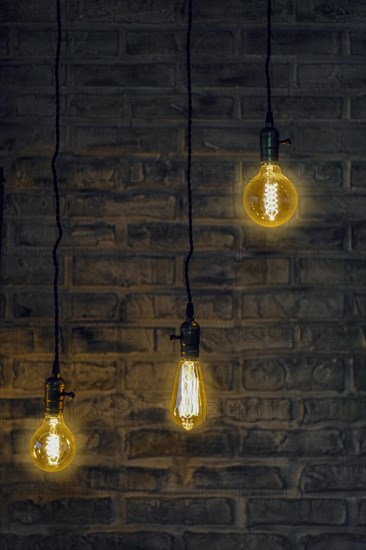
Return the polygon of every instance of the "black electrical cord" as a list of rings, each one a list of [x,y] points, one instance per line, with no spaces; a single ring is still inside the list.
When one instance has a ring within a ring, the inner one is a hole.
[[[188,304],[187,302],[187,319],[194,319],[194,311],[190,286],[189,275],[189,264],[194,251],[193,230],[192,201],[191,171],[192,157],[192,89],[191,66],[191,45],[192,23],[192,0],[188,0],[188,22],[186,48],[186,68],[187,80],[188,102],[187,142],[187,185],[188,207],[188,222],[189,244],[189,251],[186,257],[185,264],[185,278]]]
[[[63,233],[60,214],[60,201],[58,185],[58,179],[56,165],[60,147],[60,85],[59,72],[61,45],[62,28],[60,0],[56,0],[57,36],[57,46],[56,51],[54,72],[55,76],[55,97],[56,101],[55,124],[55,148],[52,160],[53,185],[54,189],[56,213],[56,223],[58,231],[58,236],[55,243],[52,254],[54,267],[54,325],[55,351],[52,374],[56,376],[60,374],[59,355],[59,304],[58,287],[59,267],[57,255],[58,247],[62,239]]]
[[[271,91],[270,69],[271,51],[271,30],[272,20],[271,22],[272,16],[272,4],[271,0],[267,0],[267,54],[265,66],[265,70],[267,86],[267,122],[273,122],[272,108]]]

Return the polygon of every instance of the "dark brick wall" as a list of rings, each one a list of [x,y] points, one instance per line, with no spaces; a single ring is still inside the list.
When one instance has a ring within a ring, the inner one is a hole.
[[[66,420],[78,439],[78,454],[72,467],[56,476],[33,469],[27,451],[28,441],[41,419],[43,384],[52,364],[52,266],[49,253],[55,236],[50,158],[53,147],[53,58],[56,42],[53,0],[1,0],[1,163],[6,170],[0,317],[2,321],[0,361],[1,404],[1,547],[5,550],[117,549],[152,550],[363,550],[366,546],[366,456],[365,297],[365,168],[364,29],[366,6],[362,1],[275,0],[272,74],[275,117],[283,137],[291,136],[293,145],[282,152],[282,167],[298,188],[300,203],[297,220],[281,229],[265,231],[250,224],[242,210],[242,188],[258,167],[258,135],[265,112],[264,64],[266,1],[203,0],[195,2],[192,61],[194,121],[194,202],[196,253],[191,265],[197,318],[202,326],[202,362],[209,403],[208,421],[195,433],[187,434],[174,427],[166,413],[179,353],[167,336],[183,319],[185,304],[183,265],[186,250],[185,137],[185,2],[161,0],[63,0],[64,38],[62,50],[62,153],[58,162],[65,236],[61,252],[62,371],[78,398],[66,408]]]

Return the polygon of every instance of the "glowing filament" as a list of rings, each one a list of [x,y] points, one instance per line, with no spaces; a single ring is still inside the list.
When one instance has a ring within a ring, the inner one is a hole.
[[[263,200],[265,212],[271,221],[275,220],[275,219],[279,212],[278,207],[278,183],[271,183],[267,182],[265,185],[264,196]]]
[[[198,416],[200,409],[199,382],[196,373],[193,361],[185,361],[182,366],[181,374],[178,386],[177,398],[178,412],[182,420],[185,429],[190,430],[193,426],[192,417]]]
[[[50,464],[57,464],[59,460],[60,456],[60,438],[55,432],[57,425],[57,420],[51,422],[51,431],[46,441],[45,448],[47,457]]]

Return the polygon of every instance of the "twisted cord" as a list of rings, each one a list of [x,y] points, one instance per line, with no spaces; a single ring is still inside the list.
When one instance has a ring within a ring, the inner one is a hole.
[[[271,90],[270,70],[271,50],[271,31],[272,21],[271,23],[272,15],[272,4],[271,0],[267,0],[267,54],[265,66],[265,70],[267,86],[267,112],[272,114]]]
[[[56,214],[56,223],[58,231],[58,235],[54,245],[52,254],[54,267],[54,282],[53,286],[54,292],[54,339],[55,353],[52,373],[57,376],[60,372],[59,357],[59,298],[58,289],[59,265],[57,255],[57,251],[63,235],[60,213],[60,202],[56,164],[59,153],[60,145],[60,84],[59,71],[61,47],[62,26],[61,21],[61,13],[60,0],[56,0],[57,36],[57,46],[56,51],[54,72],[55,76],[55,98],[56,102],[55,123],[55,148],[52,160],[53,185],[54,189]]]
[[[188,214],[189,251],[185,260],[185,279],[188,303],[187,306],[187,317],[192,318],[194,317],[192,297],[189,278],[189,264],[194,251],[193,230],[192,201],[191,169],[192,161],[192,89],[191,66],[191,44],[192,22],[192,0],[188,0],[188,22],[186,48],[186,67],[188,99],[188,111],[187,134],[187,173],[186,171],[187,180]]]

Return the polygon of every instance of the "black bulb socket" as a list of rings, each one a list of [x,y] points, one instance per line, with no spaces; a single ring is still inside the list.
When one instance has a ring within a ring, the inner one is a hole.
[[[169,337],[171,341],[176,340],[180,340],[181,348],[181,356],[183,359],[194,360],[198,359],[199,355],[200,333],[200,328],[197,322],[192,319],[188,319],[180,326],[180,332],[179,336],[173,334]]]
[[[282,144],[290,145],[292,141],[288,138],[282,140],[278,139],[280,138],[279,131],[274,127],[273,122],[273,116],[272,112],[268,112],[266,118],[265,126],[260,132],[260,140],[261,162],[277,162],[279,158],[279,145]]]

